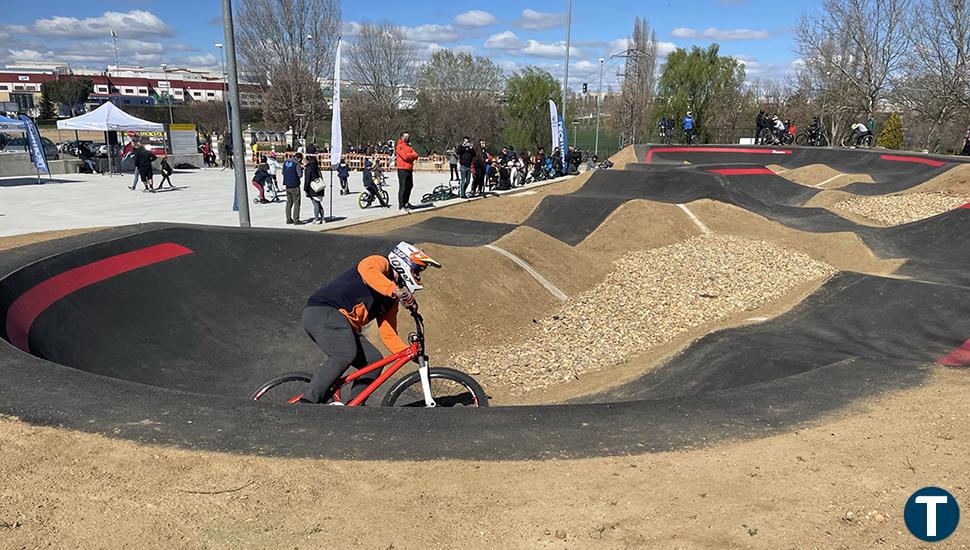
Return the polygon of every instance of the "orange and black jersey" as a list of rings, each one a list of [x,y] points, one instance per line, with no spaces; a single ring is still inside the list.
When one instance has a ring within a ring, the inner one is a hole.
[[[306,307],[323,306],[338,309],[348,320],[351,326],[359,334],[364,326],[373,320],[377,320],[382,340],[391,353],[395,353],[407,347],[397,334],[396,321],[398,309],[398,300],[392,295],[398,286],[393,281],[394,275],[387,257],[374,255],[361,260],[357,266],[346,271],[309,297]]]

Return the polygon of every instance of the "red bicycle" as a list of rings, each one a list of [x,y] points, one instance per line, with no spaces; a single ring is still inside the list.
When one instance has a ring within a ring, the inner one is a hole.
[[[399,352],[384,358],[337,380],[331,388],[334,402],[342,402],[341,393],[347,385],[360,377],[388,366],[382,373],[359,394],[348,402],[345,406],[358,406],[364,404],[373,392],[409,362],[416,359],[420,369],[401,378],[384,396],[381,406],[414,407],[483,407],[488,405],[488,398],[481,386],[474,378],[458,370],[447,368],[429,368],[426,354],[423,318],[414,310],[412,314],[417,329],[408,336],[409,346]],[[261,385],[250,396],[252,400],[294,404],[301,398],[303,386],[311,380],[312,374],[304,372],[290,372],[277,377]]]

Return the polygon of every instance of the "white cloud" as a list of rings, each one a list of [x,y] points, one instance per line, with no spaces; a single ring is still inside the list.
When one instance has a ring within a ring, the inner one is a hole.
[[[190,64],[200,66],[208,67],[213,66],[218,62],[217,58],[211,53],[207,53],[203,55],[190,56],[185,59]]]
[[[426,24],[415,27],[405,27],[404,30],[407,38],[414,41],[431,43],[436,42],[452,42],[460,39],[462,35],[459,31],[450,25],[446,25]]]
[[[475,28],[488,26],[496,22],[495,16],[488,12],[480,10],[470,10],[472,11],[465,12],[455,17],[453,21],[455,25],[465,27],[471,27]]]
[[[148,54],[136,53],[131,56],[130,58],[139,63],[150,64],[157,64],[161,62],[161,55],[152,53]]]
[[[473,45],[460,45],[450,49],[460,53],[466,53],[471,55],[475,55],[477,51]]]
[[[49,18],[35,20],[32,25],[32,31],[37,34],[50,37],[81,38],[108,37],[113,29],[122,37],[133,38],[141,38],[149,36],[170,36],[174,34],[171,28],[151,12],[142,10],[133,10],[126,13],[108,11],[98,17],[91,17],[82,19],[64,16],[54,16]]]
[[[8,50],[11,58],[17,61],[34,61],[49,60],[51,55],[54,55],[52,51],[42,52],[31,49],[22,49],[20,50]]]
[[[612,56],[613,55],[627,51],[632,45],[632,40],[629,38],[620,38],[610,42],[609,47],[608,55]]]
[[[572,67],[571,70],[575,70],[583,72],[589,72],[594,70],[598,70],[598,63],[594,63],[587,60],[583,60],[576,63],[571,64]]]
[[[553,58],[564,57],[566,49],[565,42],[551,43],[545,43],[530,39],[525,47],[521,51],[522,54],[531,56]],[[580,49],[570,46],[570,56],[581,56]]]
[[[361,23],[354,21],[348,21],[342,22],[341,29],[341,33],[343,38],[358,36],[362,27]]]
[[[658,41],[657,48],[657,57],[665,57],[679,47],[673,42]]]
[[[567,21],[565,13],[551,13],[541,12],[531,9],[524,9],[520,18],[516,21],[516,25],[522,28],[530,30],[545,30],[563,27]]]
[[[766,30],[741,28],[737,29],[720,29],[711,27],[706,29],[701,30],[689,28],[678,27],[671,31],[671,36],[676,38],[689,39],[730,40],[758,40],[770,38],[770,32]]]
[[[525,43],[514,33],[511,31],[504,31],[504,32],[493,35],[484,42],[484,47],[487,49],[518,49],[524,47]]]

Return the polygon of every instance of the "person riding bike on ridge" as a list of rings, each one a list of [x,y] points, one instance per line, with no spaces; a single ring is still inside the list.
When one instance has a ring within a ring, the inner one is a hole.
[[[856,123],[851,126],[852,132],[850,140],[850,147],[855,148],[863,137],[869,136],[873,135],[871,131],[864,123]]]
[[[385,257],[377,255],[368,256],[311,295],[307,300],[302,319],[305,331],[324,353],[328,357],[306,385],[300,403],[319,403],[331,397],[330,388],[350,366],[361,368],[380,360],[383,355],[361,335],[364,325],[376,320],[382,340],[392,355],[408,347],[397,334],[397,316],[399,304],[412,311],[418,308],[413,294],[423,288],[421,274],[428,267],[440,268],[441,264],[409,243],[401,242]],[[341,396],[349,402],[380,375],[380,370],[376,370],[355,380],[349,394]]]
[[[774,140],[779,143],[783,141],[784,135],[788,132],[785,124],[776,113],[771,119],[772,127],[774,135]]]

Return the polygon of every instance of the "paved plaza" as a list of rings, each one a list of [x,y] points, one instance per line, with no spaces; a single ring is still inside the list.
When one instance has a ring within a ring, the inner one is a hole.
[[[84,174],[56,175],[37,184],[37,177],[0,178],[0,237],[43,231],[112,226],[149,222],[172,222],[232,226],[239,226],[238,213],[232,210],[234,185],[233,171],[219,168],[193,170],[179,170],[171,178],[177,189],[150,193],[127,189],[132,182],[132,174],[114,175]],[[357,204],[358,193],[362,190],[361,172],[352,172],[350,180],[351,195],[340,196],[338,181],[334,179],[333,213],[330,212],[330,190],[324,202],[326,214],[335,220],[322,226],[329,227],[402,214],[397,207],[397,182],[395,173],[388,173],[388,191],[392,208],[372,207],[362,211]],[[251,204],[256,190],[250,184],[248,188],[252,227],[294,227],[285,223],[283,195],[280,202],[265,204]],[[448,172],[415,172],[411,203],[418,204],[422,195],[433,190],[435,186],[448,183]],[[313,219],[312,202],[303,195],[300,216],[303,220]],[[299,227],[318,230],[320,225],[309,224]],[[252,170],[250,166],[247,171],[247,182],[251,179]],[[161,177],[155,177],[156,186]]]

